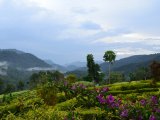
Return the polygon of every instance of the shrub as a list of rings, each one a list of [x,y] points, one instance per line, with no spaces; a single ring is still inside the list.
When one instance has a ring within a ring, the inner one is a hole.
[[[45,85],[38,88],[37,87],[37,92],[38,96],[40,96],[44,101],[47,105],[55,105],[57,102],[57,91],[58,91],[55,85],[56,84],[50,83],[46,84]]]
[[[64,102],[56,104],[54,107],[54,110],[62,111],[69,110],[74,110],[75,106],[76,108],[77,102],[76,98],[74,98],[69,100],[68,100]]]
[[[103,120],[107,117],[107,113],[103,110],[102,110],[99,108],[93,108],[89,109],[78,109],[74,112],[83,120]]]

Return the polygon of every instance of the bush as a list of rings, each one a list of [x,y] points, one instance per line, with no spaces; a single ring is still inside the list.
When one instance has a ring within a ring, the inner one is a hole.
[[[93,87],[94,85],[94,83],[92,82],[84,81],[81,81],[74,83],[75,85],[80,84],[82,84],[86,86],[87,87]]]
[[[108,116],[107,115],[105,111],[100,109],[101,108],[92,108],[90,109],[78,109],[74,112],[83,120],[106,120],[104,119]]]
[[[74,98],[69,100],[68,100],[64,102],[56,104],[54,107],[54,110],[62,111],[69,110],[74,110],[75,106],[76,108],[77,102],[76,98]]]
[[[38,88],[37,87],[37,92],[38,96],[40,96],[44,101],[47,105],[52,105],[52,106],[56,104],[57,102],[57,91],[58,91],[56,86],[54,85],[56,84],[51,83],[47,83],[49,84],[45,84],[45,85]]]

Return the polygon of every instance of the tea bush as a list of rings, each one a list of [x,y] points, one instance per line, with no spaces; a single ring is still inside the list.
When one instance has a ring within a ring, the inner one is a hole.
[[[47,105],[55,105],[57,102],[57,94],[58,90],[54,83],[48,83],[44,85],[39,87],[38,89],[37,87],[37,92],[38,96],[40,96],[44,101]]]

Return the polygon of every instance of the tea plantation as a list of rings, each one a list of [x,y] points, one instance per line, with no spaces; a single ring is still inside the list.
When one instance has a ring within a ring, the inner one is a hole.
[[[151,84],[151,80],[140,80],[142,81],[137,81],[116,83],[108,85],[103,85],[99,86],[89,82],[78,82],[74,84],[70,84],[66,83],[62,84],[57,87],[54,85],[48,85],[40,87],[35,90],[31,90],[16,92],[10,94],[4,95],[0,95],[0,119],[5,120],[130,120],[128,119],[135,120],[160,120],[160,82],[157,82],[155,85]]]

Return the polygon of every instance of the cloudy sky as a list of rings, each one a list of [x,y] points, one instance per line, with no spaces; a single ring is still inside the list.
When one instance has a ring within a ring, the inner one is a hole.
[[[32,53],[37,56],[43,59],[50,59],[56,63],[63,64],[75,61],[85,61],[87,53],[92,53],[96,60],[102,60],[103,55],[106,50],[113,50],[116,52],[118,60],[120,58],[137,54],[148,54],[160,52],[160,0],[83,0],[16,0],[0,0],[0,49],[13,48],[18,49],[27,52]]]

